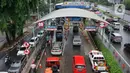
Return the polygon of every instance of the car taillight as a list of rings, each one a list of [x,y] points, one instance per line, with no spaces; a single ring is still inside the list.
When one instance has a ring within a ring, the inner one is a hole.
[[[94,66],[94,69],[97,70],[98,70],[98,66]]]

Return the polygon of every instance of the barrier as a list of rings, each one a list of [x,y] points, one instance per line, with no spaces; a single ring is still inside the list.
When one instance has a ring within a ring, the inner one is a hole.
[[[104,34],[103,39],[102,36],[99,32],[98,35],[98,36],[102,41],[105,46],[113,55],[117,61],[123,72],[124,73],[130,73],[130,66],[127,62],[123,57],[121,54],[120,56],[120,54],[111,43],[110,44],[107,38],[106,41],[107,39],[107,43],[104,39],[106,38]]]

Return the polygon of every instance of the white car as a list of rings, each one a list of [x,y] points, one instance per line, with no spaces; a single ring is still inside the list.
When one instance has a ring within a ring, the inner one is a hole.
[[[18,48],[17,56],[21,55],[25,55],[24,52],[26,49],[30,49],[30,46],[26,48],[23,44],[20,48],[19,50]]]
[[[37,35],[38,38],[42,37],[44,35],[44,31],[42,30],[38,32]]]
[[[73,45],[76,45],[80,46],[81,44],[81,40],[80,36],[74,36],[73,41]]]
[[[102,52],[95,50],[91,50],[89,53],[89,58],[92,66],[92,70],[95,72],[97,72],[108,71],[108,67],[107,67],[105,59],[102,53]]]
[[[112,25],[113,28],[119,30],[121,25],[119,22],[113,22]]]
[[[55,43],[54,44],[54,45],[52,49],[51,50],[51,54],[54,55],[62,55],[62,51],[63,47],[61,42],[57,42]]]
[[[31,47],[35,47],[37,44],[39,40],[39,38],[37,37],[32,37],[29,43],[31,46]]]

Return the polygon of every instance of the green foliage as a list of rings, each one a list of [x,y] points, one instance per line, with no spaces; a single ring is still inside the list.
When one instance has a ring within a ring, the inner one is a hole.
[[[101,41],[101,40],[98,39],[100,38],[95,37],[94,40],[97,46],[102,52],[105,58],[107,63],[110,67],[110,73],[123,73],[117,62],[110,51],[105,47]]]
[[[37,6],[37,5],[40,0],[0,0],[0,30],[4,33],[6,33],[6,37],[8,34],[9,39],[7,41],[9,42],[11,40],[15,40],[15,38],[16,34],[21,35],[22,35],[23,31],[23,27],[26,19],[27,20],[29,17],[31,12],[36,12]]]
[[[124,0],[124,4],[125,4],[127,10],[130,10],[130,0]]]

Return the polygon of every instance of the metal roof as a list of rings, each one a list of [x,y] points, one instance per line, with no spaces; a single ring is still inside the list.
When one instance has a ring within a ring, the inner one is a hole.
[[[88,11],[83,9],[75,8],[66,8],[62,9],[56,10],[46,15],[40,19],[38,21],[34,22],[34,24],[42,21],[55,18],[62,17],[81,17],[94,19],[108,23],[108,22],[103,19],[93,12]]]

